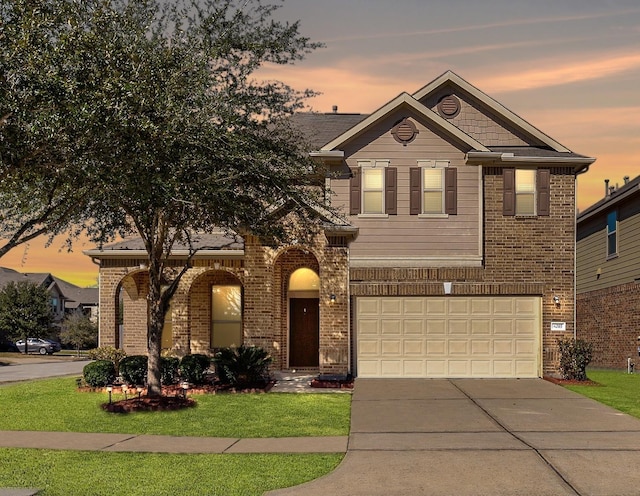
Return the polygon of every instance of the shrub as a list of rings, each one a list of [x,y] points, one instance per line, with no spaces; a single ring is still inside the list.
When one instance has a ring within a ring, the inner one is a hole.
[[[215,356],[213,361],[216,365],[221,382],[235,386],[242,385],[248,385],[267,382],[269,378],[268,372],[268,368],[272,361],[272,359],[264,349],[259,347],[247,346],[243,345],[237,348],[225,348],[220,350]]]
[[[105,347],[100,347],[89,350],[88,353],[89,358],[93,360],[109,360],[113,362],[116,371],[116,375],[120,374],[119,373],[119,365],[121,360],[126,357],[126,353],[124,350],[115,348],[110,346],[103,346]]]
[[[132,355],[122,359],[120,363],[120,375],[127,384],[132,385],[142,385],[146,383],[147,375],[147,368],[148,358],[144,355]]]
[[[582,340],[564,339],[559,339],[558,344],[560,355],[560,368],[563,379],[583,381],[587,380],[586,369],[592,358],[592,344]]]
[[[83,376],[86,383],[92,387],[103,387],[114,382],[116,375],[115,367],[113,362],[109,360],[98,360],[88,364],[83,369]]]
[[[183,380],[193,384],[200,384],[204,383],[204,373],[209,367],[211,363],[211,359],[207,356],[202,354],[192,354],[184,356],[180,362],[180,374]]]
[[[160,357],[161,373],[161,383],[165,385],[174,384],[178,382],[179,358],[173,357]]]

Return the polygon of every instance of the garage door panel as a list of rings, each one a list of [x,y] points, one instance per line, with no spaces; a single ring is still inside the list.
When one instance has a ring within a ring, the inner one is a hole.
[[[388,297],[361,297],[356,299],[356,336],[357,374],[362,377],[538,377],[540,370],[541,301],[539,297]]]

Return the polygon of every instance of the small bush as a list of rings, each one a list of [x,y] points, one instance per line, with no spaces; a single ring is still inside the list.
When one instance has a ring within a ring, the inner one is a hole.
[[[560,368],[563,379],[583,381],[588,380],[586,373],[586,368],[592,358],[592,344],[582,340],[564,339],[559,339],[558,344],[560,355]]]
[[[116,371],[116,375],[120,374],[119,373],[119,365],[121,360],[126,357],[126,353],[124,350],[115,348],[110,346],[105,346],[101,347],[95,348],[88,351],[88,357],[93,360],[109,360],[113,362]]]
[[[268,368],[272,361],[272,359],[264,349],[259,347],[247,346],[243,345],[237,348],[226,348],[222,349],[215,355],[214,359],[219,375],[220,379],[223,383],[230,384],[234,386],[243,385],[250,385],[262,383],[266,383],[269,379]]]
[[[132,355],[122,359],[120,363],[120,375],[127,384],[132,385],[142,385],[146,383],[147,375],[147,368],[148,360],[147,356],[141,355]]]
[[[208,356],[201,354],[193,354],[184,356],[180,362],[179,371],[180,369],[180,374],[183,380],[193,384],[200,384],[204,383],[204,374],[211,364],[211,360]]]
[[[166,385],[174,384],[178,382],[178,371],[180,362],[179,358],[173,357],[160,357],[161,373],[161,384]]]
[[[86,383],[92,387],[104,387],[109,384],[111,384],[115,381],[116,375],[115,367],[113,362],[109,360],[98,360],[88,364],[83,369],[83,376]]]

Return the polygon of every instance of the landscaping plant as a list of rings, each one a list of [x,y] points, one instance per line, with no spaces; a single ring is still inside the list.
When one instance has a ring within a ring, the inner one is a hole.
[[[203,384],[205,377],[205,371],[207,371],[211,364],[211,360],[208,356],[201,354],[193,354],[184,356],[180,362],[179,370],[182,379],[187,382],[193,384]]]
[[[99,387],[104,387],[114,382],[116,378],[116,374],[115,367],[112,361],[106,360],[97,360],[86,365],[83,369],[83,374],[84,380],[89,386],[98,388]]]
[[[104,346],[89,350],[87,354],[90,359],[95,360],[109,360],[113,362],[116,371],[116,375],[119,375],[119,366],[120,362],[123,358],[127,356],[124,350],[115,348],[110,346]]]
[[[267,351],[260,347],[240,345],[240,347],[224,348],[217,352],[213,360],[217,368],[219,378],[223,383],[235,386],[244,385],[263,384],[269,381],[269,376],[268,369],[272,360]]]
[[[559,339],[558,344],[560,355],[560,368],[563,379],[582,381],[588,380],[586,373],[586,368],[592,358],[592,345],[584,340],[564,339]]]
[[[147,374],[147,357],[143,355],[134,355],[123,358],[120,362],[119,372],[122,379],[129,385],[142,385],[146,384]]]
[[[180,360],[176,357],[160,357],[161,369],[161,384],[166,385],[174,384],[178,382],[179,374],[179,366]]]

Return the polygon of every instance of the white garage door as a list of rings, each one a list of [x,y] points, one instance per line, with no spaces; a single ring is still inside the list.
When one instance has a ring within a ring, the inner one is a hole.
[[[538,377],[540,371],[541,299],[537,297],[360,297],[356,299],[356,332],[357,376],[362,377],[523,377]]]

